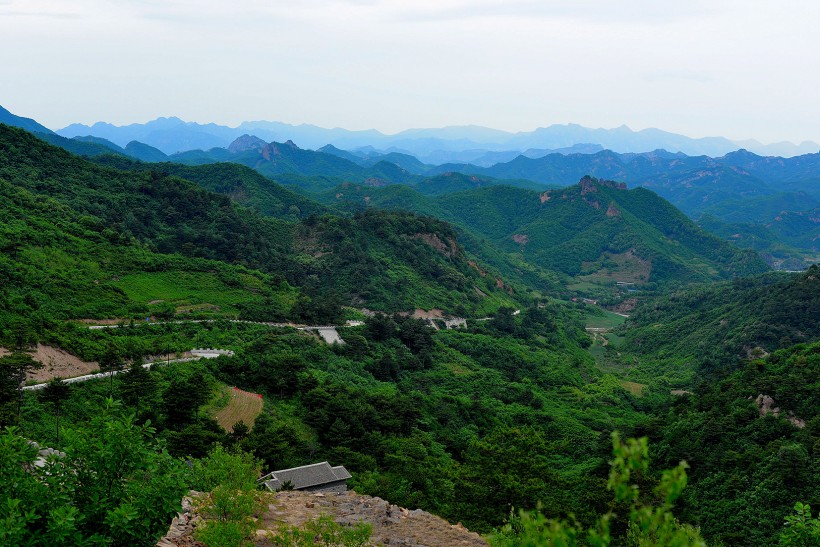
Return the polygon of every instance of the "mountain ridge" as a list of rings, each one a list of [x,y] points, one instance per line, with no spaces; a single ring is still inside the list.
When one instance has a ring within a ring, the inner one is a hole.
[[[309,124],[296,125],[269,121],[247,121],[233,127],[213,123],[201,124],[172,117],[121,126],[100,122],[90,125],[72,124],[56,131],[62,136],[71,137],[83,134],[104,137],[121,146],[132,140],[139,140],[170,154],[198,148],[205,150],[215,147],[225,147],[234,139],[245,133],[252,134],[267,141],[294,139],[309,148],[316,149],[327,144],[346,149],[370,145],[384,148],[393,147],[403,148],[416,155],[427,155],[440,150],[454,150],[483,149],[490,153],[515,148],[522,152],[529,149],[561,149],[584,143],[596,144],[622,153],[664,148],[689,154],[721,155],[745,146],[762,153],[774,151],[787,155],[795,155],[820,150],[820,145],[811,141],[805,141],[799,144],[784,142],[765,145],[755,140],[733,141],[723,137],[694,138],[654,128],[650,128],[634,131],[625,125],[611,129],[586,127],[576,124],[557,124],[516,133],[479,126],[448,126],[440,128],[411,128],[390,135],[373,129],[366,130],[328,129]]]

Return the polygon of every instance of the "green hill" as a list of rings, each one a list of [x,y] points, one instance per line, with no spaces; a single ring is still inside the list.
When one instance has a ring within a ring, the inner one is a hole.
[[[72,137],[70,140],[102,145],[110,149],[114,153],[126,156],[128,154],[123,148],[108,140],[103,138],[91,136],[80,136]],[[58,140],[51,144],[59,145]]]
[[[168,156],[156,148],[137,141],[131,141],[126,146],[124,150],[126,154],[139,160],[147,162],[156,162],[167,161]]]
[[[649,356],[672,357],[682,360],[693,360],[707,368],[723,365],[733,365],[737,359],[790,346],[796,343],[814,341],[820,337],[820,267],[814,266],[800,274],[773,273],[705,286],[700,286],[673,292],[648,302],[633,313],[626,325],[626,339],[635,352]]]
[[[253,169],[234,163],[220,163],[191,166],[168,162],[156,163],[145,163],[112,156],[107,156],[94,159],[95,163],[123,170],[142,172],[153,171],[186,179],[209,191],[227,196],[236,203],[257,211],[266,216],[294,221],[316,214],[327,213],[329,209],[266,178]]]
[[[413,186],[415,190],[425,195],[434,196],[497,185],[503,185],[536,190],[544,190],[548,186],[527,180],[498,179],[486,176],[470,175],[454,172],[448,172],[423,179]]]
[[[502,305],[514,305],[516,298],[507,286],[496,286],[496,279],[481,274],[481,267],[472,267],[447,224],[409,214],[375,213],[347,219],[332,216],[312,217],[301,223],[282,221],[233,204],[229,197],[206,191],[179,176],[197,178],[202,185],[260,183],[260,179],[235,166],[196,168],[178,167],[157,170],[127,162],[124,170],[96,165],[51,146],[21,130],[0,126],[0,180],[9,185],[8,192],[21,191],[57,204],[111,245],[133,247],[143,253],[180,254],[189,259],[215,260],[259,271],[271,277],[273,286],[283,281],[302,288],[303,295],[294,314],[303,318],[320,321],[334,318],[340,304],[356,304],[387,311],[439,307],[451,311],[484,314]],[[270,183],[270,192],[288,200],[286,216],[296,217],[321,211],[319,204],[304,213],[290,212],[290,206],[311,208],[310,203]],[[10,245],[27,246],[25,237],[9,227]],[[25,208],[19,208],[16,214],[26,224]],[[362,283],[360,275],[369,275],[367,283]],[[113,165],[124,160],[104,159]],[[72,252],[58,246],[64,255]],[[95,263],[91,250],[88,259]],[[225,173],[236,177],[226,180]]]
[[[102,143],[95,138],[91,140],[72,138],[70,139],[62,137],[56,134],[51,134],[35,133],[36,136],[48,143],[61,148],[75,155],[91,158],[105,155],[125,153],[120,147],[112,148],[109,142]]]
[[[324,202],[340,201],[354,204],[407,209],[435,215],[457,225],[476,237],[485,238],[501,250],[518,256],[532,265],[574,277],[579,290],[594,291],[596,287],[613,287],[618,281],[640,285],[655,283],[685,282],[732,277],[765,271],[766,265],[755,253],[740,250],[703,231],[665,200],[645,189],[628,190],[622,185],[585,176],[577,186],[541,192],[503,186],[493,186],[443,195],[433,200],[402,188],[371,189],[348,185],[324,196]]]

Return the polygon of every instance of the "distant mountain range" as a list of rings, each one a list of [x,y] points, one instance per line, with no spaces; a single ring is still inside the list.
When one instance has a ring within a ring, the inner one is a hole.
[[[536,190],[565,186],[587,175],[652,189],[694,219],[702,218],[705,227],[727,239],[762,252],[773,263],[820,250],[820,152],[791,157],[762,156],[747,150],[734,150],[735,144],[725,139],[693,139],[657,130],[632,131],[625,127],[610,130],[592,130],[573,125],[542,128],[532,132],[515,134],[474,126],[408,130],[393,136],[373,131],[328,130],[308,125],[293,126],[274,122],[247,122],[237,128],[183,122],[177,118],[162,118],[152,122],[121,127],[100,123],[90,126],[72,125],[56,134],[34,121],[0,109],[0,122],[26,128],[47,141],[84,157],[98,157],[113,153],[146,162],[173,162],[192,166],[226,162],[242,164],[280,182],[318,195],[347,182],[373,187],[408,185],[430,197],[501,184]],[[620,146],[647,146],[648,141],[668,146],[649,152],[618,152],[611,149]],[[713,157],[706,155],[690,156],[679,150],[733,150]],[[292,139],[267,140],[271,135],[294,136],[316,149],[298,147]],[[170,155],[164,152],[176,146],[192,149]],[[812,142],[800,146],[816,148]],[[235,135],[241,128],[250,132]]]
[[[226,147],[237,138],[245,134],[250,134],[268,142],[292,140],[309,149],[317,149],[328,144],[344,150],[372,149],[413,154],[425,163],[470,162],[485,166],[500,161],[507,161],[522,153],[532,157],[566,149],[570,152],[581,152],[575,146],[583,145],[593,152],[604,148],[621,153],[643,152],[660,148],[689,155],[703,155],[718,156],[742,148],[766,155],[792,156],[820,151],[820,144],[806,141],[798,145],[787,142],[765,145],[755,141],[735,142],[722,137],[693,138],[653,128],[635,131],[624,125],[613,129],[593,129],[574,124],[553,125],[526,132],[513,133],[477,126],[458,126],[430,129],[409,129],[390,136],[375,130],[353,131],[340,128],[328,129],[307,124],[295,125],[266,121],[244,122],[235,128],[214,124],[200,124],[172,117],[157,119],[146,123],[117,126],[102,121],[93,125],[73,124],[57,131],[63,137],[92,136],[104,138],[122,147],[134,140],[148,144],[168,154],[198,149],[205,150],[216,147]],[[503,153],[501,157],[485,156],[489,153]]]

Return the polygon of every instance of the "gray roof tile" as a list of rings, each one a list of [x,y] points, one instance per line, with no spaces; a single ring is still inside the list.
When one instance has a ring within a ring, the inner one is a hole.
[[[289,482],[293,484],[294,489],[301,489],[352,478],[350,474],[343,466],[331,467],[326,461],[320,463],[312,464],[294,468],[274,471],[261,478],[269,489],[275,490],[279,489],[285,482]]]

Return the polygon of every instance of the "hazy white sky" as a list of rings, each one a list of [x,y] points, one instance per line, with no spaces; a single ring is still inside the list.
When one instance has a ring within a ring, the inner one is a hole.
[[[407,128],[473,124],[515,131],[568,122],[594,127],[656,127],[697,137],[720,135],[736,139],[820,141],[820,0],[471,0],[0,0],[0,105],[56,129],[73,122],[125,124],[174,115],[190,121],[229,124],[261,119],[392,132]]]

